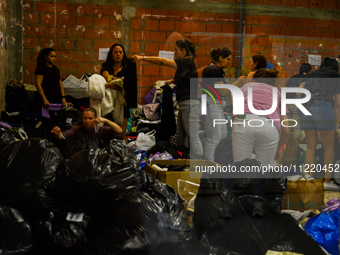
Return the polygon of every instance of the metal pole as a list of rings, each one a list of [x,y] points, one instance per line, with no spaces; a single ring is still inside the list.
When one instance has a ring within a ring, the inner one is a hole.
[[[238,78],[241,74],[242,66],[242,57],[243,39],[243,0],[240,0],[239,7],[239,19],[238,36],[238,40],[237,59],[237,63],[236,78]]]

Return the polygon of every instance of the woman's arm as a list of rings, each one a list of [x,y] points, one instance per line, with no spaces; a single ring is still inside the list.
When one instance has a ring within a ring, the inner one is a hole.
[[[58,140],[65,139],[65,138],[62,133],[61,129],[57,126],[55,126],[51,131],[51,133],[55,134],[55,136]]]
[[[103,71],[101,75],[105,78],[106,82],[108,80],[109,72],[107,71]]]
[[[241,87],[245,84],[246,80],[246,75],[242,75],[233,83],[232,84],[240,88]]]
[[[35,85],[37,89],[38,93],[39,93],[43,100],[44,106],[47,107],[49,106],[49,101],[47,99],[41,86],[44,76],[42,75],[35,75]]]
[[[141,60],[149,62],[155,64],[159,65],[163,65],[169,67],[177,69],[177,65],[175,61],[159,57],[141,56],[135,55],[131,58],[132,60],[132,62],[141,61]]]
[[[281,129],[280,136],[277,148],[275,157],[273,158],[276,160],[280,158],[281,156],[281,149],[282,147],[285,143],[288,137],[289,133],[289,127],[282,126]],[[280,123],[284,120],[288,119],[287,118],[287,115],[283,115],[282,117],[281,115]]]
[[[62,98],[62,102],[63,106],[66,106],[66,102],[65,93],[63,85],[61,78],[59,82],[61,91]]]
[[[113,122],[105,118],[97,117],[95,120],[95,122],[99,124],[99,123],[103,123],[106,124],[111,127],[111,128],[114,132],[119,134],[123,132],[122,128],[120,126]]]
[[[114,89],[112,90],[122,91],[122,88],[120,86],[110,83],[106,83],[105,86],[105,88]]]
[[[299,88],[304,88],[306,83],[307,82],[302,82],[299,86]],[[296,93],[296,97],[299,98],[301,97],[302,93]]]
[[[335,131],[337,135],[337,138],[340,138],[339,129],[338,131],[339,126],[340,116],[340,94],[336,94],[335,96],[334,107],[335,126]]]

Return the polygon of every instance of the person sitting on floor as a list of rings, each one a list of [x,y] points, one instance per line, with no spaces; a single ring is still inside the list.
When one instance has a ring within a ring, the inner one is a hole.
[[[113,122],[105,118],[98,117],[95,109],[90,107],[85,109],[83,113],[82,120],[82,125],[80,126],[74,127],[66,132],[62,132],[60,128],[56,125],[51,131],[51,133],[54,133],[57,139],[76,140],[85,140],[92,139],[96,135],[99,140],[103,140],[104,144],[108,144],[110,140],[115,139],[122,139],[123,130],[120,126]],[[108,126],[98,126],[99,123],[103,123]]]

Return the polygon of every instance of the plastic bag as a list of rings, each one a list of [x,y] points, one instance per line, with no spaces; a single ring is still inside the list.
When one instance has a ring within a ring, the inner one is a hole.
[[[31,233],[31,227],[26,220],[22,214],[17,210],[12,208],[6,207],[0,207],[0,237],[1,235],[0,244],[0,254],[31,254],[32,249],[33,245],[33,241]]]
[[[65,166],[64,162],[57,147],[47,140],[41,139],[28,139],[23,141],[13,143],[7,146],[0,154],[0,203],[16,208],[25,213],[30,213],[36,216],[40,213],[46,212],[53,202],[51,200],[45,190],[53,183],[56,171]]]
[[[210,254],[220,255],[231,254],[240,254],[263,255],[269,250],[274,251],[279,251],[294,252],[300,254],[324,255],[323,249],[304,231],[300,228],[295,220],[289,215],[279,213],[272,208],[269,203],[259,197],[246,195],[236,198],[232,210],[232,217],[227,220],[219,218],[215,219],[205,230],[201,239],[201,243],[206,247]],[[263,217],[252,217],[253,201],[259,201],[265,213]],[[211,209],[216,205],[214,200],[207,204]],[[195,203],[195,214],[196,212],[196,201]],[[212,198],[206,197],[207,200]]]
[[[309,219],[305,225],[305,228],[308,234],[311,235],[314,240],[328,252],[333,255],[339,254],[338,242],[339,236],[339,217],[340,209],[337,209],[333,211],[326,211]]]
[[[319,179],[307,180],[301,178],[295,181],[287,181],[287,186],[288,188],[285,193],[282,202],[282,208],[287,209],[303,211],[313,209],[318,209],[319,206],[323,205],[324,195],[323,183],[323,179]]]
[[[86,211],[95,211],[99,210],[103,207],[125,197],[140,187],[140,178],[138,174],[140,168],[134,152],[127,148],[123,141],[114,139],[106,149],[88,150],[81,151],[72,156],[66,163],[66,168],[58,172],[54,187],[50,192],[51,196],[64,204],[72,204],[76,202],[82,202]]]
[[[333,199],[327,202],[323,205],[319,207],[319,208],[321,212],[328,211],[333,211],[340,208],[340,199]]]
[[[153,120],[157,120],[157,112],[160,105],[159,103],[151,103],[153,104],[149,104],[143,105],[143,110],[145,115],[147,119],[153,121]]]
[[[87,241],[86,234],[86,228],[90,220],[89,214],[74,207],[71,208],[50,212],[49,217],[42,218],[36,221],[33,225],[33,233],[36,241],[43,253],[51,255],[68,254],[83,254],[85,251],[85,245]]]
[[[139,133],[136,142],[136,149],[139,150],[148,150],[148,149],[156,144],[156,139],[154,135],[157,132],[154,130],[147,133]]]
[[[139,190],[120,200],[108,205],[97,213],[97,217],[93,218],[89,225],[89,241],[90,245],[95,247],[95,254],[200,254],[206,254],[202,248],[187,222],[182,216],[181,211],[181,200],[172,188],[156,179],[142,170],[139,177],[143,180]]]
[[[89,89],[88,93],[91,99],[102,99],[105,95],[105,87],[106,81],[104,77],[100,75],[96,74],[94,74],[89,78],[89,82],[88,83]]]
[[[15,142],[16,141],[14,137],[14,135],[13,137],[11,131],[7,130],[7,131],[0,130],[0,152],[3,149],[8,145]]]
[[[72,75],[69,75],[63,82],[63,86],[66,88],[80,88],[86,90],[87,93],[88,87],[88,81],[87,83],[86,78],[88,78],[86,74],[82,74],[84,75],[79,79]]]
[[[226,166],[233,162],[232,142],[233,141],[229,138],[225,138],[218,144],[215,150],[214,159],[215,162],[220,164]]]
[[[65,159],[68,159],[74,155],[78,152],[85,150],[96,149],[94,150],[99,149],[104,147],[102,141],[97,141],[99,140],[95,137],[91,138],[93,139],[77,140],[63,140],[57,141],[58,145],[59,148],[62,154]]]
[[[153,160],[167,160],[174,159],[174,157],[168,152],[166,151],[162,153],[158,152],[154,154],[150,155],[149,159],[150,161]]]

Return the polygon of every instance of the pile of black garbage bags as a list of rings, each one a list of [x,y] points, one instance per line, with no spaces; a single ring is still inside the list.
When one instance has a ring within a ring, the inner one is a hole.
[[[271,204],[277,205],[278,196],[282,196],[284,188],[278,188],[268,200],[256,195],[226,196],[226,190],[231,188],[221,179],[202,178],[200,188],[195,201],[194,228],[191,228],[182,213],[182,200],[171,187],[159,181],[140,169],[134,152],[129,150],[122,141],[114,140],[105,148],[83,149],[77,152],[68,152],[69,158],[63,157],[58,147],[48,140],[36,138],[18,141],[8,132],[0,132],[0,254],[33,254],[37,255],[62,254],[91,255],[155,254],[159,255],[168,254],[265,254],[267,250],[280,251],[291,251],[306,254],[323,254],[319,247],[297,224],[289,215],[280,214]],[[261,217],[252,216],[254,206],[260,202]],[[223,210],[230,200],[229,217],[223,217]]]
[[[172,188],[160,182],[140,169],[134,153],[127,148],[121,141],[113,140],[105,149],[82,150],[65,160],[56,146],[48,140],[35,138],[16,142],[7,133],[2,133],[2,141],[0,145],[0,244],[1,254],[138,254],[206,254],[188,223],[182,216],[181,199]]]

